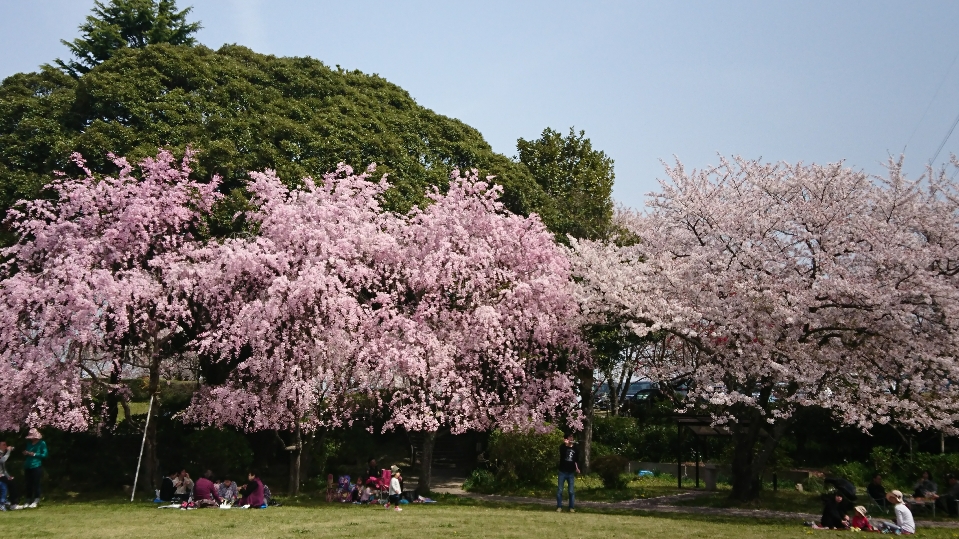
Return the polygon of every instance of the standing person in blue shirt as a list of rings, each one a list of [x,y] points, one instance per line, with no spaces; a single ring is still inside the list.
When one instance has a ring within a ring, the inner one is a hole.
[[[40,500],[41,494],[40,485],[40,481],[42,477],[42,461],[47,457],[48,453],[47,447],[41,435],[37,429],[31,428],[26,438],[28,442],[23,454],[26,458],[24,464],[24,468],[27,492],[27,499],[33,500],[26,506],[30,508],[36,508]]]
[[[559,450],[559,456],[557,502],[557,512],[562,512],[562,495],[565,480],[568,486],[569,510],[571,513],[575,512],[574,493],[574,489],[575,475],[581,472],[578,465],[579,457],[578,451],[574,446],[575,439],[573,434],[567,434]]]

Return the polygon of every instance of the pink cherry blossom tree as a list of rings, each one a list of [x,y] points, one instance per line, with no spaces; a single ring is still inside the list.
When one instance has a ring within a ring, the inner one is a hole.
[[[448,427],[457,432],[494,426],[540,424],[557,410],[573,408],[574,395],[565,367],[575,364],[575,338],[566,321],[577,314],[568,281],[568,262],[539,220],[505,213],[497,199],[499,192],[473,177],[454,177],[448,194],[432,193],[433,204],[404,216],[383,212],[376,200],[388,184],[371,180],[344,166],[318,183],[307,178],[302,187],[288,191],[272,173],[256,174],[250,186],[255,208],[248,216],[257,231],[248,237],[231,239],[193,253],[179,281],[191,284],[188,294],[211,311],[209,329],[200,336],[198,352],[233,365],[225,384],[204,388],[189,410],[187,419],[211,425],[227,424],[250,430],[275,429],[293,432],[294,452],[302,434],[350,423],[360,417],[385,416],[385,427],[426,432],[430,444],[439,428]],[[428,486],[430,455],[426,454],[423,485]],[[291,490],[298,484],[298,472],[291,472]]]
[[[688,171],[680,164],[666,169],[670,180],[650,200],[646,213],[621,212],[617,221],[640,240],[624,247],[611,242],[572,241],[571,260],[579,283],[577,295],[586,318],[604,323],[614,319],[640,336],[662,334],[665,352],[640,365],[640,374],[664,383],[681,382],[687,386],[686,408],[704,410],[733,433],[733,497],[744,500],[758,497],[761,474],[797,406],[819,406],[832,410],[841,421],[867,429],[877,423],[894,422],[912,428],[951,429],[959,411],[957,340],[959,325],[959,195],[943,170],[910,182],[901,172],[901,162],[890,162],[886,178],[871,177],[841,165],[788,165],[736,159],[702,171]]]
[[[297,493],[300,481],[300,456],[305,438],[317,430],[351,423],[360,404],[369,401],[378,384],[369,342],[381,305],[377,290],[391,277],[382,270],[398,256],[394,234],[397,217],[382,211],[376,198],[388,187],[384,178],[377,182],[368,180],[375,167],[358,176],[346,165],[327,175],[318,183],[307,177],[300,188],[289,190],[272,171],[251,174],[252,209],[246,216],[256,233],[211,244],[190,254],[190,261],[180,268],[179,280],[204,316],[205,326],[196,343],[197,353],[227,367],[229,374],[221,381],[208,377],[185,416],[187,420],[209,425],[229,425],[250,431],[275,430],[290,432],[290,493]]]
[[[432,448],[438,429],[449,428],[453,433],[489,429],[495,425],[527,428],[555,418],[578,420],[571,412],[576,406],[572,373],[582,361],[575,329],[578,313],[572,294],[568,260],[537,216],[521,217],[505,211],[498,199],[501,188],[476,179],[476,173],[463,177],[455,170],[447,194],[431,193],[432,204],[412,211],[396,235],[402,251],[385,290],[388,295],[373,348],[391,383],[386,407],[391,411],[385,428],[400,427],[425,434],[419,487],[422,492],[430,489]]]
[[[3,251],[0,309],[0,430],[16,429],[23,425],[76,430],[87,428],[92,418],[85,403],[92,388],[120,392],[119,374],[147,373],[150,396],[158,393],[161,369],[177,358],[192,315],[166,271],[179,260],[184,249],[196,242],[206,214],[217,199],[217,179],[203,184],[190,179],[190,151],[178,165],[170,153],[162,150],[157,157],[141,161],[138,175],[125,159],[115,158],[119,174],[96,179],[78,154],[73,158],[86,174],[78,178],[61,177],[47,186],[57,195],[51,200],[26,201],[10,212],[9,222],[19,241]],[[156,429],[153,420],[148,433],[147,463],[155,462]],[[155,465],[146,467],[152,481]]]

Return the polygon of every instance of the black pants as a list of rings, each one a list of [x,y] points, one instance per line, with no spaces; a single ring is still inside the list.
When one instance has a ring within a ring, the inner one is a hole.
[[[18,492],[16,484],[14,480],[3,477],[0,478],[0,482],[3,482],[7,487],[7,502],[12,505],[16,505],[18,500]]]
[[[42,467],[36,467],[38,468],[25,469],[24,473],[26,481],[26,490],[28,503],[41,498],[41,489],[40,485],[42,476]]]
[[[389,502],[390,504],[398,506],[400,501],[400,495],[396,494],[390,494],[389,497]]]
[[[936,505],[938,508],[946,511],[948,515],[953,516],[959,515],[959,499],[947,494],[939,497],[936,501]]]

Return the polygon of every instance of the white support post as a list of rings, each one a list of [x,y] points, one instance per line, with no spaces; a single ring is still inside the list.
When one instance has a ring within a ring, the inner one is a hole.
[[[135,501],[134,500],[138,477],[141,465],[144,448],[152,410],[152,405],[155,397],[151,395],[151,398],[148,406],[148,410],[141,447],[133,487],[131,491],[131,502]]]

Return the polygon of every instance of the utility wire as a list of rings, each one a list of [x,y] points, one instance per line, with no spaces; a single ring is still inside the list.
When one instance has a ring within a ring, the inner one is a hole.
[[[942,88],[948,76],[955,64],[957,59],[959,59],[959,52],[956,53],[949,67],[945,72],[934,94],[927,105],[922,116],[908,139],[904,149],[908,146],[914,136],[925,119],[931,107]]]
[[[929,162],[930,165],[934,164],[936,159],[948,140],[949,139],[959,123],[959,114],[957,116],[952,125],[952,126],[940,144],[933,157]]]

